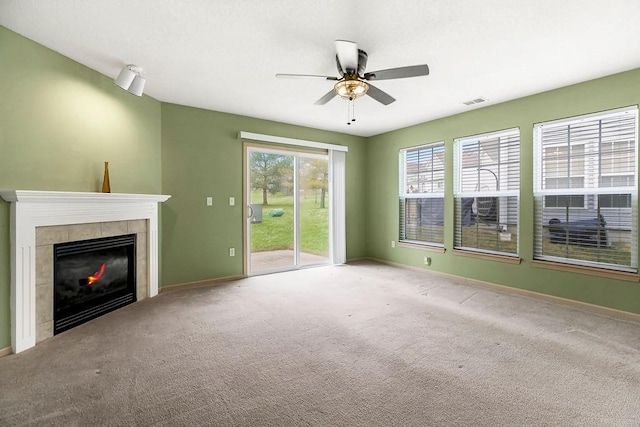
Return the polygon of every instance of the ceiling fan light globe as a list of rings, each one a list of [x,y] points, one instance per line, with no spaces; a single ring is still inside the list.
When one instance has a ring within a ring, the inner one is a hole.
[[[362,81],[358,80],[344,80],[337,83],[334,87],[335,92],[342,98],[348,100],[352,100],[362,96],[366,94],[369,88],[368,84]]]

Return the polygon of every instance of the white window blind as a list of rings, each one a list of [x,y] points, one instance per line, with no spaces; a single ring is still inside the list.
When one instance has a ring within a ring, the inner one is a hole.
[[[445,153],[444,141],[423,146],[400,150],[399,161],[399,167],[400,175],[399,179],[400,241],[426,244],[438,246],[443,246],[444,207]]]
[[[520,173],[520,139],[519,128],[504,131],[456,139],[454,143],[454,206],[455,210],[454,247],[459,249],[513,256],[518,256],[518,220]]]
[[[550,122],[535,125],[534,180],[535,229],[534,259],[637,272],[637,154],[636,149],[638,108],[633,107]]]

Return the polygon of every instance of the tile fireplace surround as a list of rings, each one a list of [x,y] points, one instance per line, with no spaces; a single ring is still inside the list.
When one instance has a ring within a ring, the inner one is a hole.
[[[137,255],[138,275],[141,280],[138,298],[155,296],[158,292],[158,203],[169,200],[167,195],[11,190],[0,192],[0,197],[11,203],[11,337],[13,352],[18,353],[34,346],[36,342],[52,335],[48,328],[53,304],[52,273],[53,265],[52,244],[61,242],[136,233],[138,237],[137,250],[146,252]]]

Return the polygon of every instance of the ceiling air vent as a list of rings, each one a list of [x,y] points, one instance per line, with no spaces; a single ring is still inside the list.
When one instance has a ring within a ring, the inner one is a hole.
[[[465,105],[469,106],[485,102],[487,101],[487,99],[483,97],[480,97],[478,98],[464,102],[462,103]]]

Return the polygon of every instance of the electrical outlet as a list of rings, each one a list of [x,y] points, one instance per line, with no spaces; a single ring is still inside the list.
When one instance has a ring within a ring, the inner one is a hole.
[[[235,256],[235,248],[229,248],[229,256],[231,257]]]
[[[229,206],[235,206],[235,197],[229,197]]]
[[[208,206],[212,206],[213,204],[213,198],[211,197],[207,197],[206,200],[206,205]]]
[[[424,259],[424,264],[428,266],[430,266],[432,261],[430,257],[425,256]]]
[[[391,247],[394,248],[396,247],[396,243],[395,241],[391,241]]]

